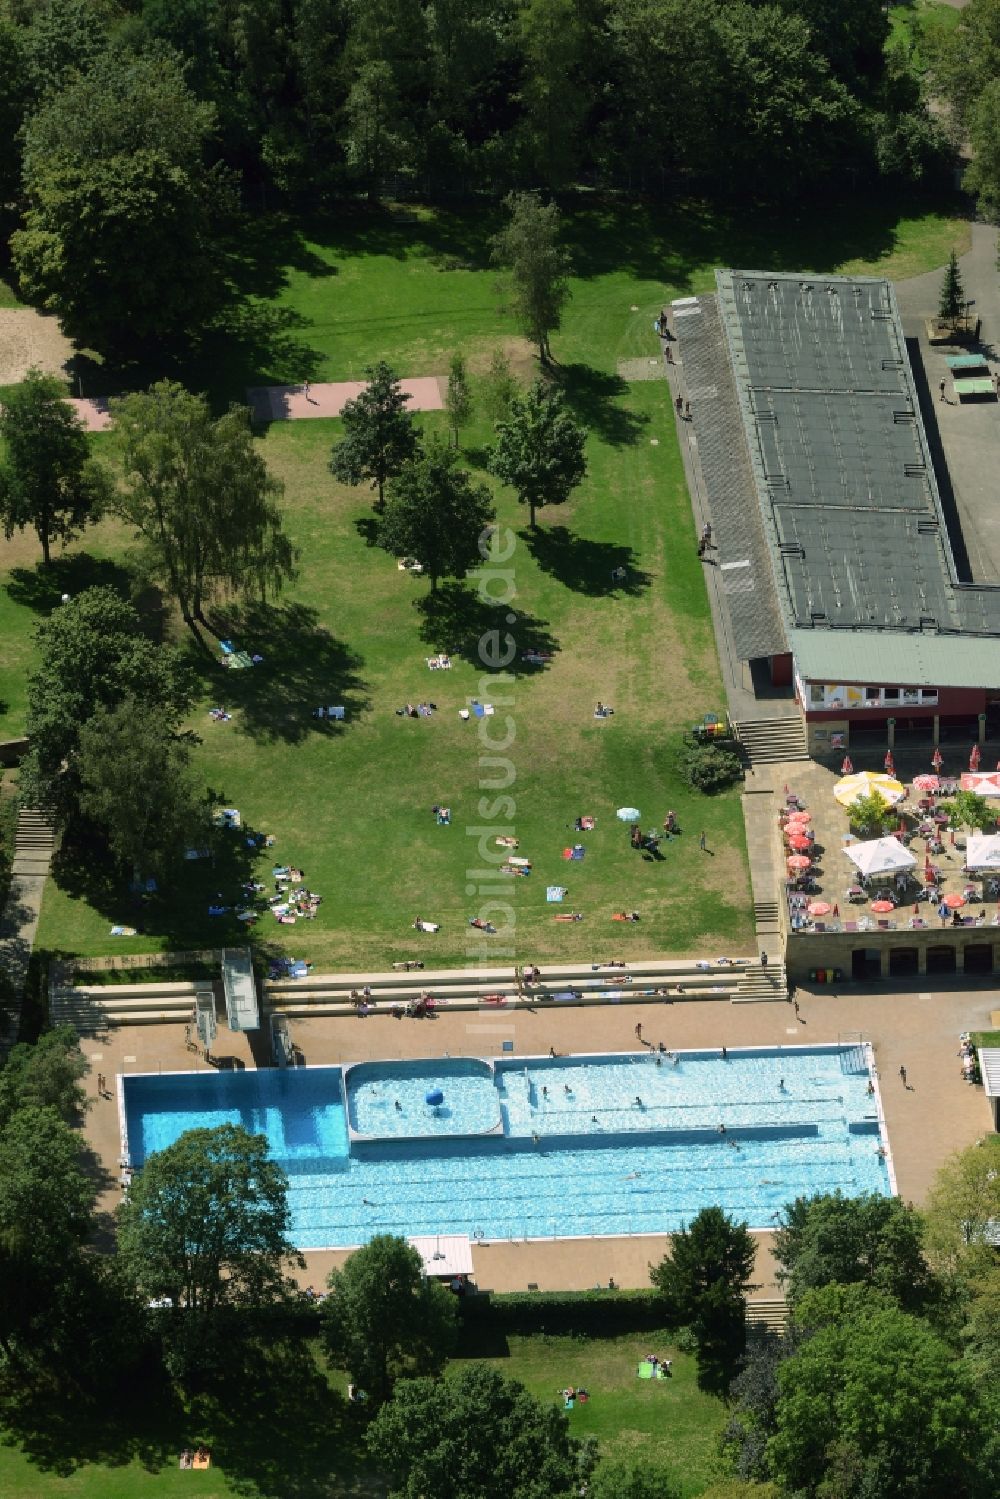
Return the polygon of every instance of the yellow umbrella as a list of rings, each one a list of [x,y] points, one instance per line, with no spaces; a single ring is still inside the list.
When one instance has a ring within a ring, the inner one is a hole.
[[[861,797],[877,794],[889,807],[894,805],[905,798],[905,787],[898,780],[883,772],[870,772],[866,771],[847,776],[839,781],[834,788],[834,797],[842,807],[850,807]]]

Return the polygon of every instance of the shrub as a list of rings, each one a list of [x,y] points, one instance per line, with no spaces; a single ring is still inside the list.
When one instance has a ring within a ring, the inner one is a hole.
[[[691,746],[686,753],[686,773],[690,784],[707,795],[728,787],[741,778],[743,769],[739,756],[733,751],[715,743],[708,743]]]

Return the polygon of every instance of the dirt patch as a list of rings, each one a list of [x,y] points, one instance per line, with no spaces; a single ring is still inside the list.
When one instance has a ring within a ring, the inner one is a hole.
[[[15,309],[0,309],[0,385],[11,385],[21,382],[28,370],[33,367],[63,379],[67,379],[67,365],[75,353],[73,344],[63,333],[57,319],[28,308]]]

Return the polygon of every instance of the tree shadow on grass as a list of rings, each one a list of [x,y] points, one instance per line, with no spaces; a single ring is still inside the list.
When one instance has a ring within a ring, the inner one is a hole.
[[[508,604],[495,604],[484,598],[476,588],[463,581],[448,581],[440,585],[436,593],[428,593],[414,604],[421,616],[420,637],[433,650],[463,657],[484,670],[502,670],[514,675],[537,671],[545,662],[528,663],[523,660],[525,653],[549,656],[558,650],[558,642],[547,629],[547,622],[522,611],[515,612]],[[505,659],[513,651],[512,660]]]
[[[100,832],[80,818],[69,827],[53,860],[51,876],[56,886],[72,899],[83,902],[111,924],[134,928],[138,934],[163,939],[169,951],[247,944],[253,940],[246,924],[237,919],[236,912],[250,904],[242,887],[253,879],[261,833],[245,824],[237,829],[214,829],[208,858],[182,862],[160,889],[150,893],[132,891],[128,879],[109,857]],[[231,805],[223,792],[209,791],[213,805]],[[228,908],[222,916],[208,917],[208,906],[220,904]]]
[[[34,567],[16,567],[11,570],[7,587],[11,601],[36,611],[48,613],[59,605],[63,594],[74,596],[90,588],[100,586],[111,587],[124,597],[129,596],[132,573],[122,563],[81,551],[54,557],[48,567],[38,564]]]
[[[595,597],[624,595],[636,598],[650,586],[650,575],[635,565],[632,548],[624,544],[600,542],[581,537],[563,525],[526,529],[518,533],[542,571],[552,576],[567,587]]]
[[[620,377],[581,363],[556,366],[554,377],[564,394],[568,404],[581,423],[611,446],[635,445],[648,421],[648,417],[636,413],[616,402],[628,394],[628,384]]]
[[[248,1350],[243,1368],[231,1374],[218,1398],[203,1397],[204,1424],[211,1430],[213,1456],[236,1494],[273,1499],[332,1499],[336,1496],[373,1493],[361,1470],[365,1455],[362,1426],[345,1400],[330,1388],[307,1342],[290,1338],[264,1344],[254,1343]]]
[[[260,654],[264,658],[261,664],[245,670],[225,669],[218,660],[192,653],[194,668],[219,705],[240,713],[240,729],[256,741],[298,743],[311,733],[331,736],[349,731],[350,722],[369,707],[366,684],[358,672],[363,660],[321,626],[316,610],[293,601],[284,605],[231,606],[211,616],[211,628],[222,639],[231,638],[237,650]],[[311,716],[317,707],[344,706],[345,721],[316,720]]]

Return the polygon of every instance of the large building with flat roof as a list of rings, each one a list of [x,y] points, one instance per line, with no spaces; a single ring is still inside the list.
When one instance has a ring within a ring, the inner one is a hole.
[[[1000,727],[1000,588],[965,580],[958,565],[892,285],[886,280],[722,269],[716,273],[716,295],[675,303],[676,326],[718,549],[715,553],[737,654],[744,662],[767,662],[774,685],[791,685],[806,723],[810,752],[847,748],[855,738],[958,735],[984,738],[991,715]]]

